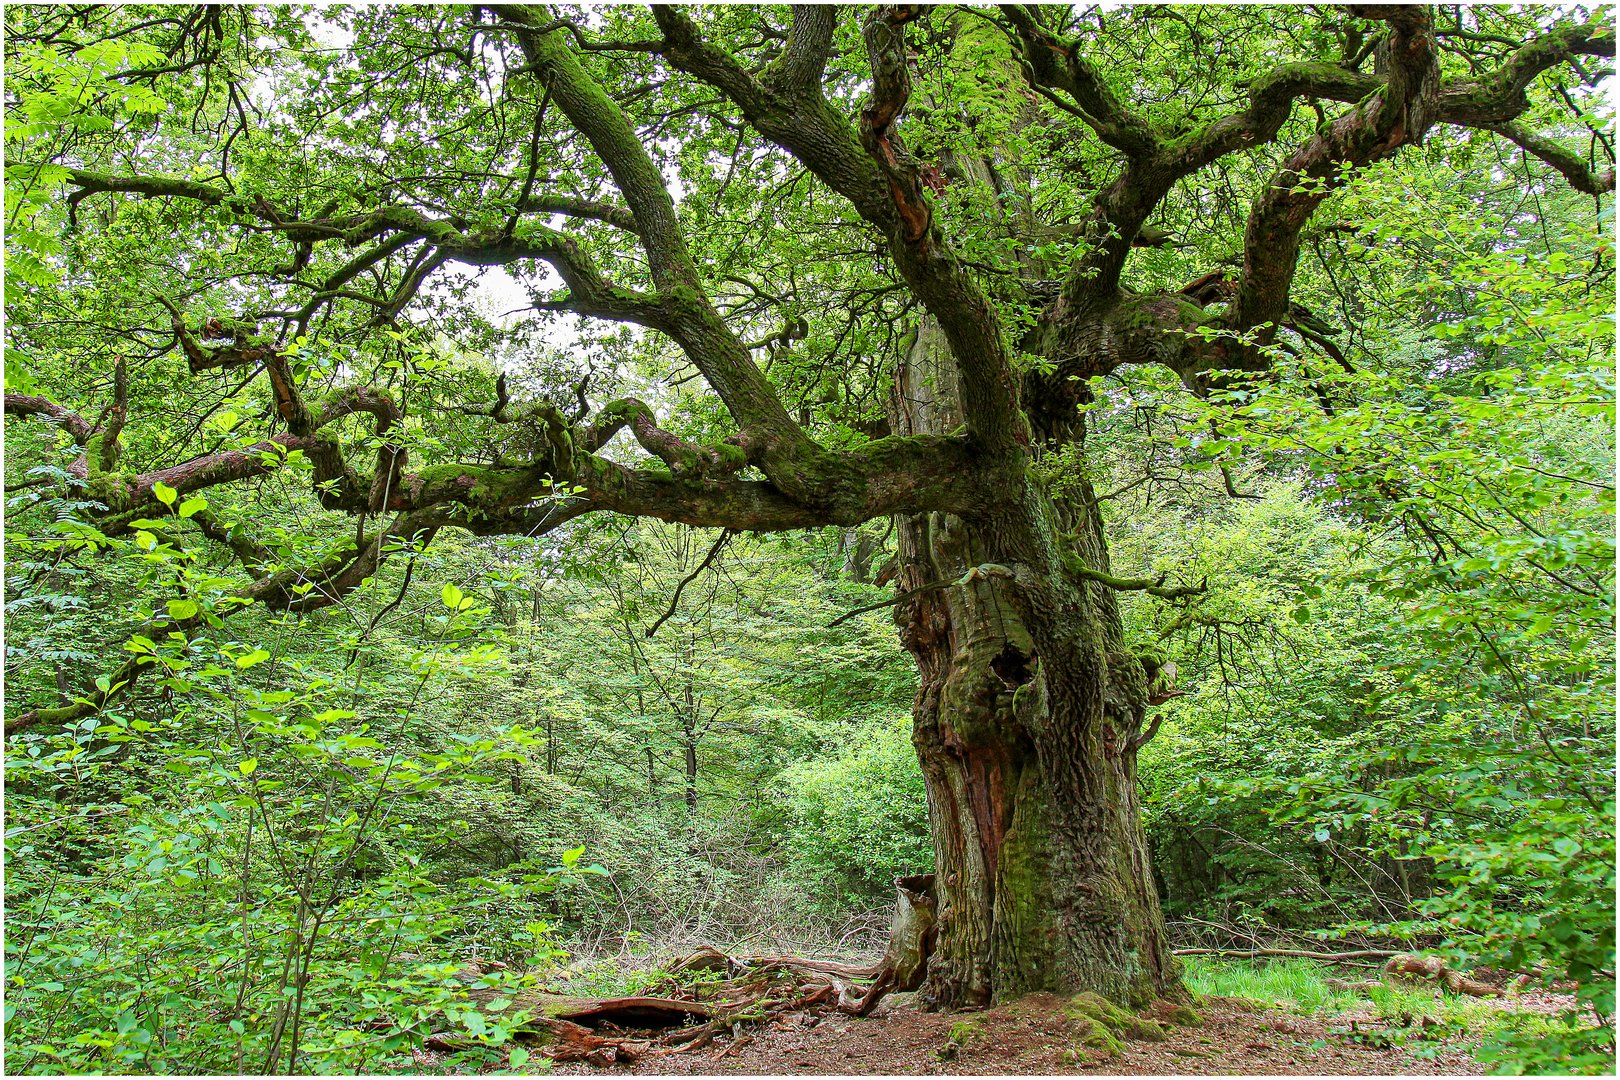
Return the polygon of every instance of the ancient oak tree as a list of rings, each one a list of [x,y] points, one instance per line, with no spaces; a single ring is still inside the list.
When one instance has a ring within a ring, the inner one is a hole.
[[[935,832],[938,924],[924,991],[940,1004],[981,1003],[1039,989],[1095,991],[1125,1003],[1178,993],[1139,818],[1133,764],[1166,673],[1121,630],[1121,591],[1183,597],[1197,585],[1115,577],[1083,455],[1092,381],[1131,364],[1165,368],[1201,398],[1272,376],[1275,356],[1345,362],[1297,281],[1312,235],[1370,225],[1317,214],[1346,183],[1415,146],[1443,168],[1460,146],[1514,155],[1594,196],[1613,189],[1607,142],[1560,110],[1603,76],[1613,30],[1581,19],[1423,6],[1100,10],[1041,7],[597,8],[468,5],[331,12],[278,8],[9,8],[7,207],[14,237],[6,414],[31,423],[33,453],[60,455],[91,536],[202,546],[234,583],[206,609],[187,601],[133,629],[148,639],[197,633],[255,605],[301,613],[341,604],[385,563],[449,530],[534,538],[598,511],[742,532],[897,521],[896,618],[919,671],[914,730]],[[152,657],[136,653],[79,701],[16,712],[7,733],[78,722],[138,684]],[[268,534],[273,515],[220,509],[287,474],[308,477],[300,526],[320,550]],[[478,289],[496,279],[523,302],[501,314]]]

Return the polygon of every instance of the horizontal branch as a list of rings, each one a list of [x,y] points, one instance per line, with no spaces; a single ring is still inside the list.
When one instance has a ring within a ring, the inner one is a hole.
[[[1071,556],[1065,562],[1065,568],[1075,577],[1099,583],[1117,591],[1141,591],[1166,599],[1179,599],[1207,592],[1207,577],[1197,586],[1165,586],[1166,575],[1162,575],[1157,579],[1117,577],[1088,567],[1076,556]]]
[[[1508,122],[1487,126],[1487,129],[1513,142],[1529,155],[1542,161],[1562,175],[1575,190],[1592,195],[1612,193],[1616,185],[1616,172],[1614,167],[1595,172],[1583,157],[1566,149],[1553,140],[1530,131],[1518,123]]]
[[[1356,950],[1333,953],[1328,953],[1305,950],[1273,949],[1217,949],[1185,948],[1172,950],[1175,955],[1207,955],[1237,958],[1284,957],[1311,959],[1332,962],[1361,959],[1386,959],[1403,954],[1392,950]]]
[[[39,417],[67,432],[76,444],[82,446],[88,441],[92,432],[92,425],[78,414],[42,396],[6,393],[4,399],[4,414],[25,418]]]

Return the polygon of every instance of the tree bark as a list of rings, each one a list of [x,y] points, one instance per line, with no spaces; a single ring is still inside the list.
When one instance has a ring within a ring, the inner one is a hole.
[[[1168,948],[1140,818],[1131,741],[1146,708],[1146,672],[1125,648],[1118,609],[1108,588],[1065,572],[1068,559],[1106,570],[1102,533],[1088,490],[1058,502],[1032,482],[1012,512],[971,520],[941,512],[898,517],[902,592],[946,581],[896,609],[903,640],[918,664],[920,684],[914,708],[914,739],[926,785],[935,847],[938,930],[923,994],[940,1008],[1003,1001],[1031,991],[1094,992],[1132,1006],[1181,994],[1178,965]],[[925,322],[897,372],[891,419],[897,434],[951,431],[961,423],[955,366],[936,328]]]

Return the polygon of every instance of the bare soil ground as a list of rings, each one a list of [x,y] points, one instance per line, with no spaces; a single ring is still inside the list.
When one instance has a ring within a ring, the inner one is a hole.
[[[718,1040],[698,1052],[643,1057],[633,1064],[599,1068],[582,1064],[558,1065],[553,1072],[570,1075],[609,1073],[688,1075],[856,1074],[861,1075],[1265,1075],[1482,1075],[1468,1036],[1416,1043],[1417,1048],[1378,1046],[1388,1026],[1370,1012],[1311,1017],[1242,999],[1207,998],[1196,1008],[1203,1022],[1196,1026],[1168,1026],[1166,1041],[1126,1041],[1118,1055],[1080,1045],[1088,1024],[1070,1017],[1064,999],[1038,994],[993,1009],[962,1013],[927,1013],[909,1007],[889,1008],[870,1018],[790,1013],[757,1030]],[[1527,1012],[1555,1012],[1568,1004],[1562,995],[1525,995],[1501,1006]]]

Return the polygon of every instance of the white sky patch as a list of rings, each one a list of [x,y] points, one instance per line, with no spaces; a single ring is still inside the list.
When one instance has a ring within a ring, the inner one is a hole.
[[[485,271],[478,281],[474,294],[474,303],[480,314],[498,327],[509,328],[529,313],[532,306],[531,292],[503,267],[495,266]],[[548,271],[547,278],[555,278],[554,274]]]

